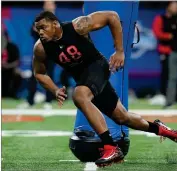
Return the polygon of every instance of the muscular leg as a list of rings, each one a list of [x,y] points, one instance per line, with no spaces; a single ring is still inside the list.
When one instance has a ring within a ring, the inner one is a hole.
[[[105,120],[102,114],[99,110],[91,101],[93,98],[94,97],[91,91],[88,87],[84,86],[79,86],[75,88],[73,95],[73,100],[76,106],[77,107],[83,112],[91,125],[95,131],[99,134],[101,134],[108,130]]]
[[[119,100],[115,109],[112,114],[112,119],[117,123],[122,124],[134,129],[149,132],[151,132],[161,136],[166,137],[172,140],[173,141],[177,142],[177,131],[170,128],[163,124],[161,121],[157,120],[154,122],[149,122],[145,120],[139,115],[132,113],[131,113],[127,111],[126,110],[121,103],[120,100]]]
[[[125,109],[120,100],[119,100],[115,109],[112,114],[112,118],[116,123],[125,125],[129,127],[134,129],[143,131],[150,132],[158,133],[158,125],[156,128],[156,125],[145,120],[139,115],[132,113],[129,112]],[[151,127],[155,126],[154,127],[153,130],[149,129],[150,125],[151,124],[152,124]]]

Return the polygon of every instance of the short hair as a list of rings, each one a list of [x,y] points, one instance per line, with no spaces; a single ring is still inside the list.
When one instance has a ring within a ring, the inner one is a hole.
[[[52,21],[58,21],[59,22],[58,18],[51,12],[49,11],[43,11],[36,17],[35,22],[37,22],[43,19],[49,20]]]

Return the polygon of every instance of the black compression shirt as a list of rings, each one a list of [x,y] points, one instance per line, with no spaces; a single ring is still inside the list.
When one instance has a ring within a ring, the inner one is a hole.
[[[61,39],[57,41],[52,41],[45,43],[42,42],[44,49],[47,55],[47,59],[49,60],[53,60],[53,61],[61,66],[69,72],[73,77],[76,81],[77,81],[84,70],[85,67],[97,60],[102,59],[103,59],[103,55],[96,49],[94,45],[90,39],[78,34],[75,30],[72,23],[68,22],[69,23],[64,23],[60,24],[62,25],[63,34]]]

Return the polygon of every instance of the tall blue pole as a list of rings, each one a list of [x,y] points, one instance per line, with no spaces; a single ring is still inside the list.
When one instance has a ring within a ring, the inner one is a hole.
[[[87,15],[93,12],[100,11],[109,10],[116,11],[119,15],[122,24],[123,30],[123,42],[125,54],[125,64],[123,69],[116,73],[111,75],[110,81],[116,92],[120,98],[121,101],[127,110],[128,110],[128,63],[131,53],[131,46],[133,42],[134,30],[135,23],[137,19],[138,11],[138,2],[136,1],[111,1],[113,2],[107,1],[86,1],[84,4],[84,14]],[[109,60],[110,56],[115,52],[113,41],[113,39],[109,28],[105,27],[100,30],[93,32],[90,33],[92,39],[97,49]],[[122,133],[124,133],[124,138],[128,139],[129,133],[128,127],[124,126],[121,126],[117,124],[105,115],[104,115],[109,129],[114,140],[121,140],[122,136]],[[83,113],[79,110],[77,112],[75,124],[75,128],[80,128],[78,129],[83,130],[94,131],[90,125],[89,124]],[[99,139],[97,134],[94,135],[95,139]]]

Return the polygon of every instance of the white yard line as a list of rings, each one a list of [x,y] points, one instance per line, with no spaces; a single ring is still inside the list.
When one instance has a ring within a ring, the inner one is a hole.
[[[2,130],[2,136],[5,137],[15,136],[22,137],[49,137],[54,136],[52,137],[59,136],[72,136],[73,134],[73,132],[67,131],[55,131],[39,130]],[[150,137],[158,137],[155,134],[151,133],[144,132],[140,131],[129,131],[130,135],[144,135]]]
[[[2,115],[33,115],[50,116],[75,116],[77,112],[77,110],[75,109],[54,109],[50,110],[36,109],[2,109]],[[139,114],[143,116],[144,115],[152,116],[156,115],[161,116],[177,116],[177,109],[159,110],[142,110],[136,109],[134,110],[129,110],[130,112]]]
[[[135,109],[133,110],[129,110],[129,112],[135,113],[139,114],[143,116],[145,115],[152,116],[156,115],[157,116],[168,116],[166,117],[171,116],[176,116],[177,114],[177,109],[171,109],[163,110],[165,109],[161,110],[155,110],[157,109],[152,110],[148,110],[150,109],[144,110]]]
[[[59,136],[72,136],[73,134],[73,132],[65,131],[48,131],[40,130],[42,131],[36,130],[3,130],[2,132],[2,136],[6,136],[7,137],[11,136],[26,137],[49,137],[54,136],[52,137]]]
[[[128,134],[133,135],[144,135],[148,137],[159,137],[153,133],[145,132],[136,130],[132,130],[128,132],[130,133]]]
[[[96,171],[97,169],[97,167],[94,162],[87,162],[85,166],[84,171]],[[80,160],[59,160],[59,162],[80,162]]]
[[[97,167],[94,162],[87,162],[85,166],[84,171],[96,171],[97,169]]]
[[[61,116],[75,116],[77,111],[75,110],[77,109],[72,109],[66,110],[68,109],[64,110],[66,109],[54,109],[50,110],[38,109],[2,109],[2,115],[34,115],[49,116],[53,116],[51,115],[58,116],[56,115]]]
[[[59,162],[80,162],[80,160],[59,160]]]

